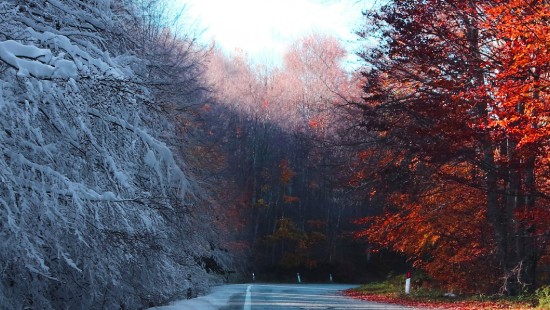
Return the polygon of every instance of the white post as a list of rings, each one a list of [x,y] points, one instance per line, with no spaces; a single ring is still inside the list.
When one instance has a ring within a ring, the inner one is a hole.
[[[333,279],[332,274],[329,274],[329,282],[333,282]]]
[[[297,279],[298,283],[301,283],[301,278],[299,273],[297,273]]]
[[[255,279],[255,273],[252,273],[252,280],[254,283]]]
[[[408,271],[406,280],[405,285],[405,294],[410,294],[411,277],[411,272],[409,272]]]

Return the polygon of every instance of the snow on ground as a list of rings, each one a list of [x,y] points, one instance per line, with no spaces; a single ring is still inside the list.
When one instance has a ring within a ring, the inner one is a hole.
[[[208,295],[203,296],[187,300],[183,300],[174,302],[170,305],[166,306],[149,308],[149,310],[215,310],[227,305],[232,295],[245,293],[249,284],[233,284],[231,285],[225,285],[213,287]]]

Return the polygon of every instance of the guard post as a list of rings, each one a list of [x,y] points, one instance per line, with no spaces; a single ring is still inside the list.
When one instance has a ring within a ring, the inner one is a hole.
[[[408,272],[407,273],[405,284],[405,294],[410,294],[411,278],[411,273],[410,271]]]

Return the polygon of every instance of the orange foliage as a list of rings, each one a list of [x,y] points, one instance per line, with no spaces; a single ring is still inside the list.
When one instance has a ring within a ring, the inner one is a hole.
[[[440,180],[437,186],[419,195],[412,195],[405,192],[392,194],[389,198],[389,204],[382,215],[361,219],[358,223],[365,225],[366,229],[356,233],[356,237],[368,239],[369,243],[382,248],[391,248],[406,255],[415,267],[422,269],[455,291],[474,291],[488,288],[482,286],[495,284],[486,278],[486,272],[496,264],[489,264],[495,259],[492,255],[493,240],[491,238],[491,228],[487,225],[486,212],[481,204],[483,192],[457,183]],[[445,167],[441,170],[458,170],[454,167]],[[464,175],[468,171],[467,167],[462,167]]]
[[[290,204],[296,202],[298,202],[300,200],[299,197],[291,196],[287,195],[283,195],[283,201],[286,203]]]
[[[280,163],[279,167],[281,172],[280,179],[281,184],[285,185],[289,184],[291,180],[296,174],[290,167],[287,160],[283,159]]]
[[[310,128],[315,129],[321,129],[326,127],[327,126],[327,122],[326,118],[327,117],[319,116],[309,120],[309,124]]]
[[[485,11],[488,17],[483,25],[492,31],[494,36],[499,39],[495,44],[495,51],[499,65],[494,76],[492,86],[489,90],[496,100],[493,106],[495,112],[498,117],[492,119],[492,125],[504,131],[508,137],[512,137],[519,142],[519,146],[548,144],[550,110],[548,109],[550,86],[550,4],[546,1],[507,0],[509,1],[495,1],[495,5],[485,5]]]
[[[277,221],[277,227],[274,233],[265,237],[264,243],[271,245],[279,245],[283,250],[277,263],[280,267],[289,268],[300,266],[304,266],[308,268],[315,268],[318,262],[313,254],[315,249],[326,240],[326,236],[322,233],[314,230],[319,226],[321,221],[312,221],[312,231],[304,231],[298,228],[294,221],[288,218],[284,218]]]
[[[550,144],[550,3],[545,1],[507,0],[476,1],[421,1],[405,0],[390,2],[382,11],[372,14],[373,25],[391,25],[381,30],[392,33],[383,49],[364,55],[371,67],[365,74],[365,101],[357,105],[363,118],[361,124],[390,145],[359,151],[349,185],[363,190],[363,197],[378,199],[385,206],[383,212],[360,221],[366,228],[356,236],[367,238],[370,243],[406,254],[415,266],[425,270],[436,279],[465,291],[494,291],[501,286],[509,294],[518,294],[522,288],[534,289],[536,282],[533,276],[540,258],[548,257],[550,217],[550,168],[548,156]],[[485,277],[491,271],[498,275],[492,278]]]
[[[436,309],[441,310],[445,309],[454,310],[475,310],[498,309],[507,309],[524,310],[533,309],[532,304],[516,302],[504,300],[500,301],[445,301],[441,300],[431,301],[418,300],[397,295],[398,294],[368,294],[352,289],[344,291],[344,295],[354,298],[374,302],[394,304],[416,308],[429,309]]]

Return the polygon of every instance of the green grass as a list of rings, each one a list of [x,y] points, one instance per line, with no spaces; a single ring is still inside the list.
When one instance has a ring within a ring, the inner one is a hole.
[[[414,283],[419,283],[418,278],[414,279],[410,294],[406,295],[404,291],[405,275],[396,276],[388,277],[385,281],[368,283],[357,288],[356,291],[366,294],[381,295],[391,296],[403,300],[407,300],[423,302],[485,302],[501,303],[502,302],[521,305],[529,304],[532,305],[542,304],[544,307],[538,309],[550,309],[550,308],[544,308],[546,306],[545,302],[550,302],[550,288],[541,289],[535,294],[526,294],[518,296],[510,297],[495,295],[458,295],[455,297],[450,297],[444,296],[445,292],[436,288],[429,288],[415,287]]]
[[[386,281],[382,282],[375,282],[367,284],[360,286],[357,290],[365,293],[376,294],[390,294],[398,292],[398,288],[393,284]]]
[[[404,292],[405,275],[398,275],[396,276],[389,276],[386,280],[379,282],[372,282],[363,285],[356,289],[362,293],[371,294],[392,295],[399,296],[401,295],[406,296]]]
[[[550,309],[550,286],[545,286],[538,289],[535,294],[537,299],[538,299],[538,303],[539,309]]]

